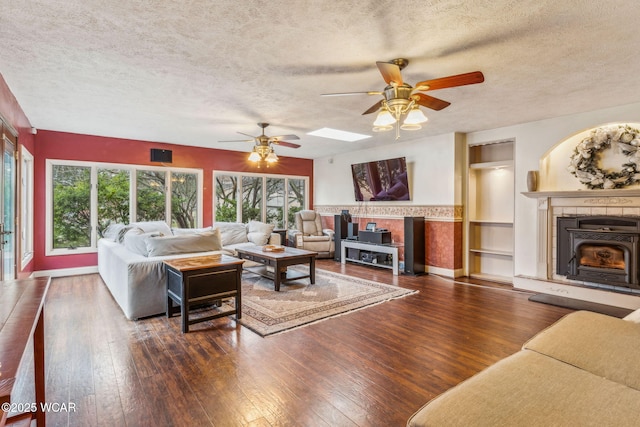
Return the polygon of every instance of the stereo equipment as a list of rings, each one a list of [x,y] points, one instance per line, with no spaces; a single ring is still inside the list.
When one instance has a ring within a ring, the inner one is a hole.
[[[340,262],[341,260],[341,240],[348,238],[348,226],[349,224],[347,215],[334,215],[334,260]]]
[[[391,233],[388,231],[373,231],[361,230],[358,234],[358,240],[362,242],[372,243],[377,244],[391,244]]]
[[[353,240],[357,240],[358,232],[358,224],[356,223],[348,223],[348,227],[347,238]]]
[[[425,274],[425,261],[426,257],[425,242],[425,222],[424,217],[404,217],[404,274],[417,275]]]
[[[172,163],[172,151],[170,150],[156,149],[151,149],[150,152],[151,156],[150,157],[152,162]]]

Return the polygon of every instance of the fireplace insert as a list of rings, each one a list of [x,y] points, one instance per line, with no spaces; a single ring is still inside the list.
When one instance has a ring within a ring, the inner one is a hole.
[[[624,287],[634,289],[640,289],[639,265],[640,245],[640,217],[594,216],[572,216],[570,217],[557,217],[557,258],[556,273],[571,279],[590,283]]]

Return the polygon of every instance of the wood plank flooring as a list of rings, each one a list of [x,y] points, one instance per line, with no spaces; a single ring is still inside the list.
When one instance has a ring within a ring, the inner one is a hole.
[[[317,267],[418,290],[419,293],[266,338],[236,324],[232,317],[219,319],[193,326],[193,333],[180,333],[180,318],[155,317],[135,322],[126,319],[97,274],[53,279],[45,308],[46,336],[47,402],[75,403],[76,412],[48,412],[47,423],[52,426],[403,426],[411,414],[432,398],[497,361],[519,350],[526,340],[572,310],[527,301],[530,294],[503,288],[460,283],[436,276],[392,276],[390,271],[349,264],[344,266],[331,260],[319,260]],[[32,401],[27,380],[20,384],[22,401]]]

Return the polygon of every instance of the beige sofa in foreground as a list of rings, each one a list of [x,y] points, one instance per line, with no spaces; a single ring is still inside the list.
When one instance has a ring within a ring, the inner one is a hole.
[[[525,343],[521,351],[504,359],[449,390],[427,403],[408,420],[407,426],[640,426],[640,322],[640,309],[623,319],[580,310],[569,314]]]

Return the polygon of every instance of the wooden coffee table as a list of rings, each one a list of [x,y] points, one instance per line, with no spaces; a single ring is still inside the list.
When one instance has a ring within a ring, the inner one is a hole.
[[[274,282],[275,291],[279,291],[281,283],[288,281],[310,277],[310,284],[315,284],[315,260],[318,252],[309,251],[301,249],[289,247],[285,247],[283,252],[265,252],[262,247],[258,246],[254,248],[246,248],[236,249],[237,254],[240,259],[248,260],[256,262],[263,265],[252,267],[245,267],[243,269],[273,280]],[[309,264],[309,274],[286,270],[288,266],[299,264]]]
[[[167,274],[167,305],[166,316],[171,318],[174,313],[173,301],[179,304],[182,318],[182,332],[187,333],[191,324],[202,322],[224,316],[235,314],[237,320],[241,318],[241,277],[243,261],[226,255],[219,257],[204,256],[169,260],[164,261]],[[219,300],[234,297],[236,307],[232,310],[227,310],[210,316],[193,319],[189,319],[189,310],[191,305]]]

